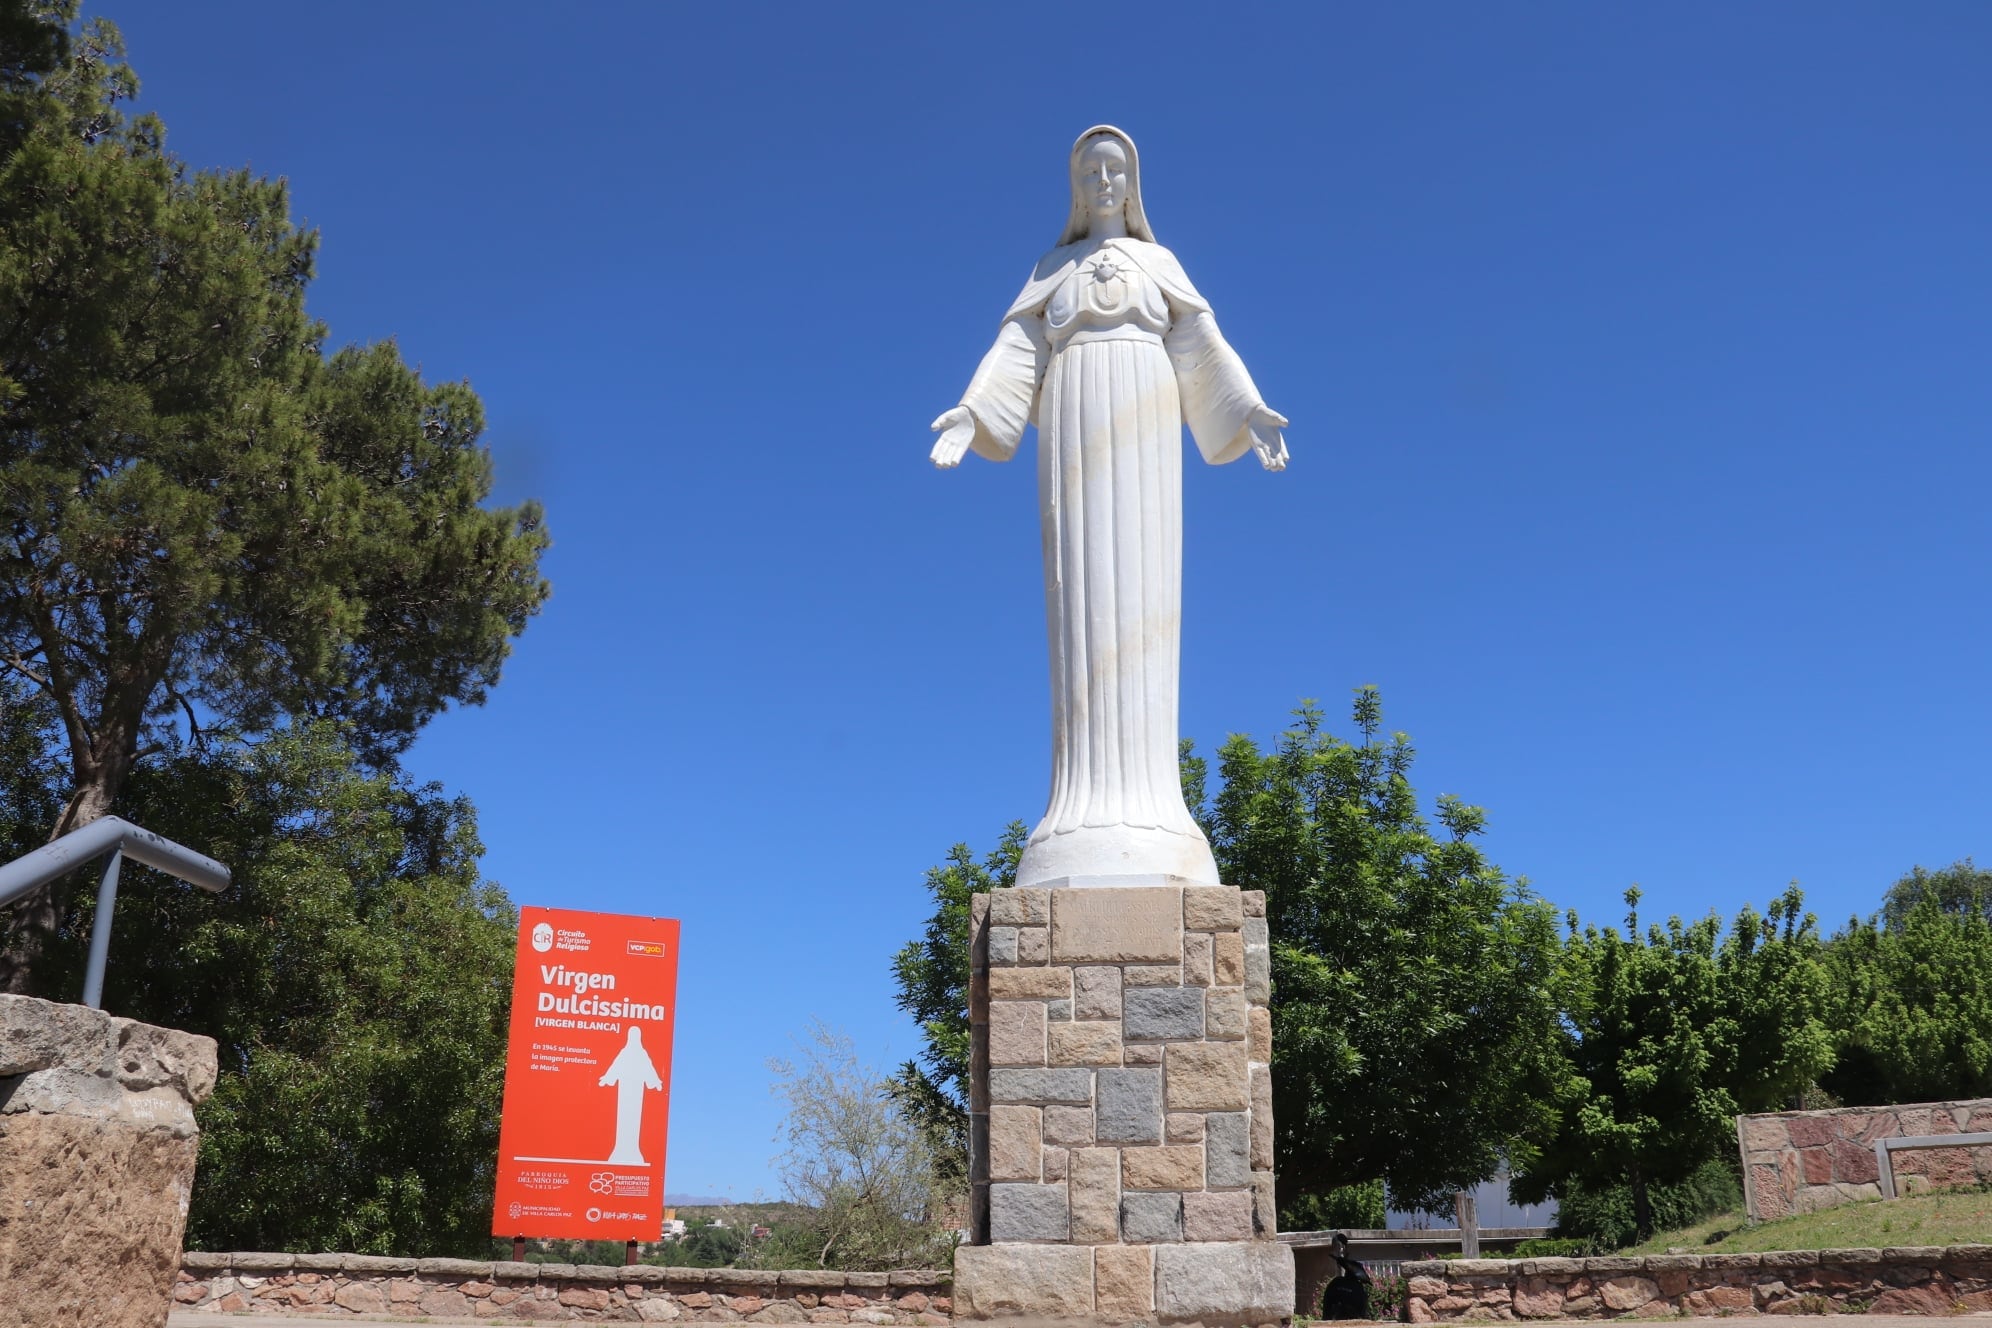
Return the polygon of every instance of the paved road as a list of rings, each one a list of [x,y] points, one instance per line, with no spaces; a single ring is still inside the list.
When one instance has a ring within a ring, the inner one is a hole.
[[[218,1314],[206,1312],[175,1311],[169,1318],[169,1328],[237,1328],[248,1319],[266,1323],[299,1322],[336,1322],[352,1328],[404,1328],[411,1323],[459,1325],[490,1325],[504,1320],[458,1318],[440,1319],[362,1320],[343,1315],[332,1318],[261,1314]],[[1992,1322],[1992,1311],[1937,1319],[1924,1316],[1861,1315],[1845,1320],[1865,1328],[1935,1328],[1937,1324],[1978,1323]],[[1709,1321],[1723,1328],[1794,1328],[1793,1317],[1737,1316]],[[698,1320],[679,1320],[674,1328],[698,1328]],[[1670,1317],[1663,1321],[1669,1324],[1688,1322]],[[1643,1321],[1656,1324],[1662,1320]]]

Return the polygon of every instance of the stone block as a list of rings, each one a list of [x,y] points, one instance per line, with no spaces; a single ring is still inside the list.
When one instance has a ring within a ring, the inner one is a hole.
[[[1069,1149],[1062,1147],[1044,1147],[1041,1151],[1041,1178],[1044,1183],[1055,1183],[1067,1181],[1069,1172]]]
[[[1203,1143],[1205,1136],[1205,1117],[1200,1113],[1172,1112],[1165,1115],[1165,1141],[1171,1143]]]
[[[1242,988],[1222,988],[1212,987],[1205,992],[1204,1037],[1213,1040],[1241,1040],[1247,1037],[1249,1022],[1248,1007]]]
[[[1080,1020],[1119,1020],[1122,1013],[1122,973],[1120,968],[1088,966],[1075,969],[1075,1015]]]
[[[1271,1075],[1268,1065],[1251,1066],[1251,1164],[1254,1170],[1270,1170],[1273,1166],[1273,1105]]]
[[[92,1075],[111,1069],[116,1044],[109,1016],[100,1010],[22,996],[0,995],[0,1079],[57,1067],[70,1068]]]
[[[1055,1066],[1120,1066],[1122,1050],[1121,1029],[1118,1023],[1099,1021],[1051,1024],[1049,1034],[1049,1062]]]
[[[1269,1008],[1262,1006],[1250,1006],[1248,1016],[1248,1060],[1259,1063],[1270,1063],[1273,1046],[1271,1018]]]
[[[1253,1216],[1255,1239],[1274,1240],[1278,1233],[1275,1180],[1274,1174],[1270,1172],[1254,1172],[1252,1178]]]
[[[1242,935],[1234,932],[1217,934],[1214,938],[1213,969],[1213,985],[1232,986],[1242,986],[1245,980],[1244,947]]]
[[[1197,1043],[1170,1045],[1165,1052],[1165,1099],[1168,1109],[1188,1111],[1240,1111],[1248,1109],[1248,1078],[1244,1043]]]
[[[1066,999],[1046,1001],[1047,1022],[1055,1023],[1072,1021],[1073,1016],[1073,1001]]]
[[[1251,1185],[1249,1118],[1244,1112],[1213,1113],[1203,1118],[1206,1123],[1205,1142],[1207,1183],[1211,1188],[1242,1187]]]
[[[1183,1197],[1184,1239],[1189,1242],[1247,1240],[1253,1237],[1252,1195],[1245,1190],[1217,1193],[1186,1193]]]
[[[1041,1242],[1065,1242],[1069,1237],[1067,1186],[1063,1184],[995,1183],[990,1186],[990,1239],[996,1243]]]
[[[975,1320],[1018,1317],[1040,1320],[1089,1320],[1095,1314],[1093,1250],[1082,1246],[993,1245],[960,1247],[955,1252],[952,1305],[957,1318]]]
[[[1020,968],[993,968],[987,974],[989,996],[994,1000],[1039,1000],[1070,999],[1073,994],[1071,969],[1058,967],[1024,967]]]
[[[114,1016],[109,1022],[116,1042],[115,1058],[117,1078],[124,1088],[136,1090],[170,1087],[192,1105],[205,1101],[214,1088],[217,1072],[217,1045],[212,1038]]]
[[[1107,1243],[1117,1240],[1120,1191],[1118,1150],[1110,1148],[1082,1148],[1071,1150],[1068,1156],[1068,1186],[1070,1194],[1071,1224],[1070,1239],[1076,1243]]]
[[[1264,890],[1246,890],[1241,892],[1242,911],[1245,917],[1256,918],[1266,918],[1266,899]]]
[[[1200,1039],[1204,1036],[1204,991],[1194,987],[1133,988],[1124,993],[1123,1030],[1128,1041],[1178,1041]]]
[[[989,1053],[991,1066],[1042,1067],[1046,1062],[1047,1016],[1043,1001],[991,1001],[989,1023]]]
[[[1018,929],[1006,926],[989,927],[987,934],[987,961],[993,965],[1015,965],[1018,960]]]
[[[1153,1244],[1182,1241],[1182,1195],[1178,1193],[1134,1193],[1122,1195],[1120,1207],[1121,1240],[1130,1244]]]
[[[1043,965],[1048,962],[1049,952],[1048,928],[1037,927],[1018,929],[1017,962],[1024,965]]]
[[[1184,925],[1186,930],[1215,932],[1240,930],[1244,918],[1241,892],[1232,887],[1187,887],[1184,891]]]
[[[988,1179],[995,1181],[1018,1181],[1039,1182],[1041,1175],[1042,1130],[1041,1109],[1034,1106],[997,1105],[992,1107],[989,1119],[989,1146]]]
[[[1012,889],[993,890],[989,895],[989,921],[991,925],[1022,926],[1048,926],[1050,921],[1049,891],[1042,889]]]
[[[1270,1000],[1270,953],[1268,947],[1247,945],[1245,953],[1244,989],[1247,998],[1253,1005],[1268,1005]]]
[[[1046,1144],[1065,1146],[1082,1146],[1091,1144],[1094,1140],[1093,1109],[1089,1106],[1048,1106],[1043,1109],[1043,1133]]]
[[[990,1072],[990,1092],[993,1103],[1018,1103],[1084,1105],[1092,1101],[1092,1072],[1082,1068],[1058,1068],[1054,1069],[995,1069]]]
[[[1162,1044],[1147,1043],[1124,1045],[1122,1065],[1130,1067],[1161,1066],[1164,1048]]]
[[[1156,1248],[1156,1316],[1164,1322],[1196,1322],[1204,1324],[1261,1324],[1281,1322],[1293,1316],[1295,1301],[1294,1261],[1291,1248],[1277,1241],[1255,1241],[1184,1244]]]
[[[1151,1320],[1154,1310],[1153,1258],[1151,1249],[1141,1246],[1106,1245],[1095,1250],[1095,1291],[1097,1320],[1104,1324],[1121,1324]]]
[[[1173,1191],[1202,1190],[1204,1183],[1203,1163],[1205,1150],[1199,1145],[1157,1145],[1122,1148],[1121,1153],[1122,1174],[1121,1181],[1123,1190],[1162,1190]]]
[[[1191,933],[1186,935],[1184,943],[1183,978],[1184,984],[1188,986],[1209,987],[1212,981],[1213,955],[1212,936],[1207,933]]]
[[[1155,1144],[1161,1142],[1163,1107],[1163,1072],[1156,1069],[1120,1069],[1098,1070],[1098,1096],[1095,1126],[1096,1138],[1100,1143],[1129,1144]]]
[[[1183,986],[1181,964],[1155,964],[1151,965],[1128,965],[1123,970],[1124,988]]]
[[[1180,963],[1182,951],[1182,890],[1171,887],[1129,887],[1125,888],[1068,889],[1051,892],[1051,941],[1053,958],[1059,963]]]
[[[1244,919],[1241,930],[1246,949],[1269,947],[1269,926],[1264,918]]]

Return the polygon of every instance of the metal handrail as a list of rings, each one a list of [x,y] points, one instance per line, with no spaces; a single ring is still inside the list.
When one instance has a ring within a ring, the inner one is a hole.
[[[73,870],[102,853],[110,853],[100,883],[82,1004],[99,1009],[122,857],[127,856],[216,894],[231,884],[231,871],[223,864],[115,816],[106,816],[0,867],[0,906],[5,904]]]

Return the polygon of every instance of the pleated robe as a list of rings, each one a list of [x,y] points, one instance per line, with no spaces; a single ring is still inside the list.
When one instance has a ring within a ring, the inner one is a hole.
[[[1047,811],[1027,842],[1016,884],[1134,885],[1169,877],[1215,885],[1218,876],[1208,844],[1183,803],[1177,761],[1182,549],[1182,428],[1187,423],[1206,461],[1220,465],[1250,450],[1249,417],[1262,400],[1236,352],[1223,340],[1209,309],[1166,248],[1140,241],[1119,239],[1066,246],[1046,256],[1012,307],[962,400],[977,420],[973,450],[999,462],[1015,455],[1026,423],[1036,423],[1052,705],[1052,779]]]

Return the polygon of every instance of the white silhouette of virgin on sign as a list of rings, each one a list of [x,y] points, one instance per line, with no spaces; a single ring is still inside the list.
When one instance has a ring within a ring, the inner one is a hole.
[[[622,1165],[647,1165],[640,1149],[640,1131],[645,1089],[662,1091],[663,1085],[654,1065],[642,1045],[640,1029],[632,1025],[625,1045],[598,1082],[600,1086],[617,1086],[616,1139],[607,1162]]]

